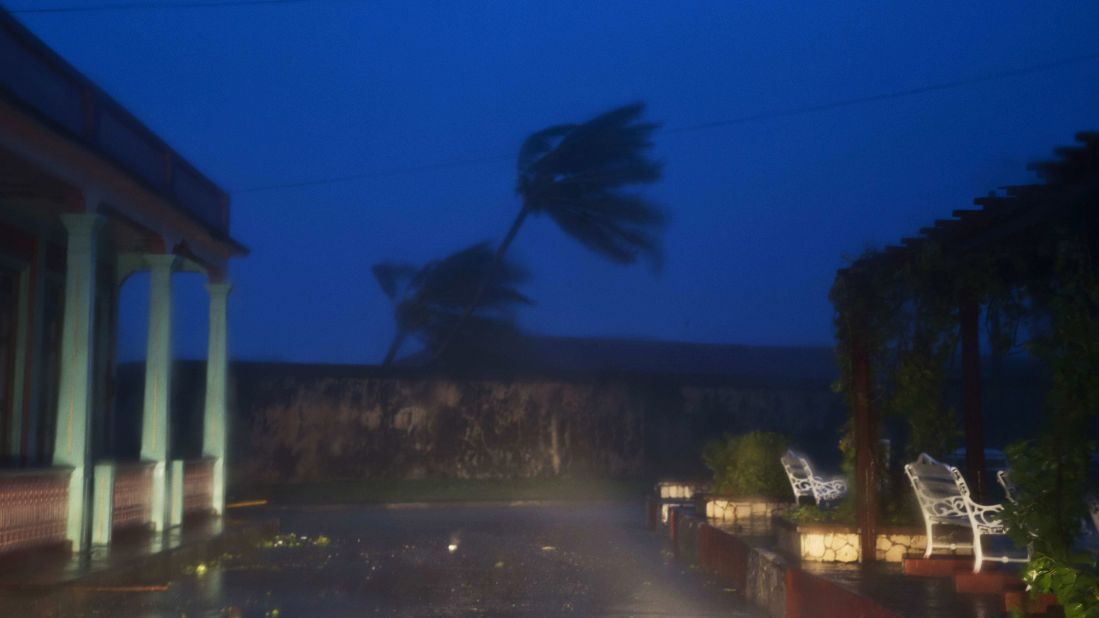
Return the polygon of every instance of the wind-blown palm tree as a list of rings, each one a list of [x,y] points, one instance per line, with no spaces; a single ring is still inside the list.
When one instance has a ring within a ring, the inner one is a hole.
[[[521,200],[520,210],[495,253],[496,260],[501,262],[529,215],[547,215],[566,233],[594,252],[618,263],[631,264],[645,257],[658,269],[662,259],[661,233],[667,219],[661,208],[645,197],[628,191],[628,187],[656,182],[661,177],[662,166],[649,156],[652,134],[660,125],[639,121],[645,106],[641,103],[633,103],[609,111],[581,124],[554,125],[532,134],[523,143],[518,154],[516,191]],[[450,338],[456,337],[466,320],[483,301],[482,294],[476,294],[457,323]],[[449,345],[447,338],[438,349],[441,354]],[[479,289],[487,291],[488,280]]]
[[[410,335],[418,337],[435,359],[444,352],[438,348],[444,340],[450,340],[459,329],[459,321],[464,321],[460,343],[451,340],[451,351],[459,350],[466,354],[491,351],[487,344],[513,335],[512,310],[518,304],[532,304],[531,300],[517,290],[517,286],[529,280],[529,274],[516,264],[498,261],[489,242],[484,241],[439,260],[434,260],[418,268],[410,264],[385,262],[374,265],[372,271],[380,287],[393,303],[397,331],[387,351],[384,364],[390,364]],[[463,320],[464,311],[480,293],[476,314]]]

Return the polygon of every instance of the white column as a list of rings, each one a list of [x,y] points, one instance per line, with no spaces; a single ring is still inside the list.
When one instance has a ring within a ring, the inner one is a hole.
[[[144,258],[150,270],[150,295],[141,453],[142,460],[155,462],[151,500],[151,518],[154,530],[163,531],[168,521],[169,498],[167,483],[167,464],[169,452],[170,428],[169,408],[171,389],[171,279],[176,257],[172,255],[149,255]]]
[[[113,496],[116,466],[113,462],[95,464],[94,471],[94,479],[92,527],[92,537],[91,541],[93,545],[105,546],[110,544],[113,528],[113,513],[114,507]]]
[[[67,535],[75,552],[87,547],[87,499],[90,474],[90,440],[93,347],[94,301],[96,277],[96,238],[102,219],[94,213],[60,215],[68,233],[61,367],[53,464],[73,468],[69,486]]]
[[[228,282],[211,282],[206,285],[210,298],[209,325],[203,450],[204,456],[214,459],[212,497],[212,509],[219,515],[223,514],[225,501],[225,461],[227,438],[227,301],[231,286]]]
[[[170,495],[170,503],[169,526],[174,527],[181,526],[183,522],[184,480],[184,461],[179,459],[172,459],[171,464],[169,477]]]

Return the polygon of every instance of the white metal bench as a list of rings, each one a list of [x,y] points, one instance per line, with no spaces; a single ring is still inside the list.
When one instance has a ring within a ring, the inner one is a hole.
[[[927,537],[925,558],[930,558],[935,548],[971,548],[974,556],[974,572],[979,572],[984,561],[993,560],[1004,563],[1022,563],[1029,561],[1029,555],[1020,556],[1016,553],[999,550],[988,551],[983,542],[984,538],[997,537],[1006,542],[1006,529],[999,515],[1003,505],[983,505],[975,502],[964,478],[956,467],[944,464],[924,453],[919,456],[916,461],[905,466],[905,471],[914,489],[924,518]],[[932,534],[936,525],[968,526],[972,533],[972,543],[966,544],[954,542],[936,543]]]
[[[996,475],[997,481],[1004,490],[1006,499],[1010,502],[1015,503],[1017,495],[1017,488],[1011,480],[1007,469],[997,471]]]
[[[812,497],[818,506],[843,498],[847,492],[847,485],[845,480],[841,478],[826,479],[815,474],[808,458],[788,449],[781,458],[781,462],[785,470],[795,497],[795,502],[799,502],[802,497]]]

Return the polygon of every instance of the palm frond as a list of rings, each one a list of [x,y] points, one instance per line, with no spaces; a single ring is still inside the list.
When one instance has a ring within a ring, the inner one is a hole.
[[[416,267],[405,263],[381,262],[372,266],[371,270],[375,279],[387,297],[391,300],[396,300],[401,296],[401,292],[406,288],[416,273]]]
[[[524,173],[530,165],[539,159],[552,149],[563,138],[577,126],[573,124],[563,124],[548,127],[528,136],[522,145],[517,160],[517,168],[520,173]]]
[[[640,196],[607,193],[578,200],[561,200],[546,212],[565,233],[573,237],[589,249],[617,263],[631,264],[645,257],[658,271],[664,262],[660,234],[667,221],[666,215],[658,206]]]
[[[639,121],[645,107],[640,103],[632,103],[609,111],[579,125],[557,125],[531,135],[524,144],[519,163],[520,175],[517,188],[528,212],[548,214],[562,230],[595,252],[619,263],[633,263],[643,256],[659,267],[662,258],[661,235],[667,216],[658,205],[640,196],[624,192],[625,187],[655,182],[662,176],[662,165],[648,156],[652,146],[652,135],[659,125]]]
[[[453,337],[457,345],[448,349],[447,358],[453,360],[465,354],[485,355],[492,342],[508,340],[516,330],[513,321],[514,310],[516,306],[534,304],[531,299],[519,291],[518,286],[528,281],[530,276],[527,270],[511,261],[497,261],[491,243],[486,241],[470,246],[441,259],[431,261],[417,269],[404,264],[380,263],[372,269],[379,284],[394,303],[394,315],[399,337],[411,335],[421,340],[429,350],[439,349],[447,339]],[[481,291],[481,298],[473,315],[463,322],[463,313]]]

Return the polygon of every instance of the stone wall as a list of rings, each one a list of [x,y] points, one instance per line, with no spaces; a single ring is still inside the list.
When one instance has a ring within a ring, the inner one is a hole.
[[[644,375],[586,376],[535,376],[529,375],[455,376],[371,367],[234,362],[230,369],[231,441],[229,455],[230,480],[237,484],[369,478],[409,478],[432,477],[481,478],[582,476],[653,478],[658,472],[688,479],[706,474],[699,456],[704,441],[728,433],[759,429],[789,433],[795,443],[821,449],[820,457],[835,456],[835,442],[846,413],[826,381],[737,379]],[[205,367],[200,362],[177,362],[173,382],[174,457],[193,458],[200,452]],[[125,458],[127,449],[136,451],[140,424],[141,366],[130,365],[119,367],[115,452]]]
[[[745,598],[754,605],[761,608],[770,616],[786,616],[786,574],[789,567],[784,557],[777,553],[760,548],[753,548],[747,555]]]

